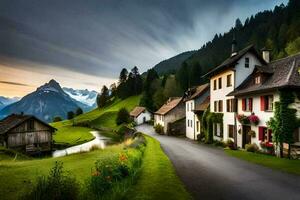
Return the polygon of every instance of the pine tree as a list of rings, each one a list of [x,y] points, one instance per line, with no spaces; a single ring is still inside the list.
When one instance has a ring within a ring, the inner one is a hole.
[[[101,90],[101,94],[97,97],[97,102],[98,108],[102,108],[103,107],[108,103],[109,99],[109,92],[108,88],[104,85]]]

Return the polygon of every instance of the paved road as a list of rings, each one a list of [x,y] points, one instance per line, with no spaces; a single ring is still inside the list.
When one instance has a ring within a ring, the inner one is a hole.
[[[204,145],[200,145],[187,139],[178,138],[166,136],[161,136],[156,134],[151,126],[147,125],[142,125],[137,127],[138,130],[147,134],[159,140],[163,149],[172,162],[178,175],[186,186],[187,190],[191,192],[195,199],[216,199],[245,200],[250,199],[261,200],[275,199],[286,200],[294,199],[300,200],[300,176],[295,176],[277,171],[261,166],[257,165],[232,157],[226,155],[223,150]]]

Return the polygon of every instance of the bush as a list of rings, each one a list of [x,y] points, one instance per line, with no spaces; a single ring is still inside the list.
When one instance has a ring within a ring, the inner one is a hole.
[[[164,127],[162,125],[158,124],[157,123],[154,127],[156,133],[160,134],[164,134]]]
[[[126,108],[122,108],[118,111],[116,121],[117,126],[118,125],[119,125],[123,123],[129,123],[131,121],[130,118],[129,112],[128,112]]]
[[[83,114],[83,110],[80,108],[79,107],[76,111],[76,116]]]
[[[124,138],[126,136],[133,136],[133,135],[135,131],[134,129],[129,127],[125,125],[123,125],[117,130],[117,134],[122,138]]]
[[[71,175],[66,175],[63,170],[63,163],[61,162],[56,161],[54,167],[51,169],[48,177],[42,176],[37,179],[37,184],[33,187],[32,191],[24,196],[23,199],[47,200],[51,200],[62,199],[71,200],[78,199],[80,189],[80,185],[77,183],[76,179],[70,176]]]
[[[256,144],[247,144],[246,143],[245,148],[248,152],[256,152],[260,149],[259,148]]]
[[[228,146],[221,140],[215,140],[214,143],[215,146],[224,147]]]
[[[73,119],[75,114],[74,113],[73,111],[69,111],[67,114],[67,118],[68,120]]]
[[[57,122],[62,121],[62,118],[59,116],[57,116],[53,118],[53,122]]]
[[[230,139],[229,138],[226,142],[226,146],[230,148],[232,150],[236,150],[237,148],[234,142]]]

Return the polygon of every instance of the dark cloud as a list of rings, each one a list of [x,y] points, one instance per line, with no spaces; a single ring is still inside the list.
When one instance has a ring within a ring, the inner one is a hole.
[[[200,48],[204,42],[211,39],[215,33],[227,31],[238,16],[242,19],[263,9],[269,9],[280,2],[288,0],[268,0],[264,1],[258,0],[239,1],[235,0],[217,0],[213,1],[195,0],[144,0],[88,0],[28,0],[24,1],[16,0],[1,0],[0,5],[0,54],[3,55],[65,68],[70,70],[87,74],[109,77],[116,77],[122,67],[130,67],[137,65],[143,71],[162,60],[175,55],[183,51]]]
[[[13,85],[22,86],[28,86],[29,88],[30,85],[16,82],[4,81],[0,81],[0,83],[5,84]]]

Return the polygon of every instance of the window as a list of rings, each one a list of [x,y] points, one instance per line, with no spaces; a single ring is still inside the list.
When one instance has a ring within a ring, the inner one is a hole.
[[[190,120],[190,125],[192,129],[193,127],[193,120]]]
[[[27,130],[30,130],[28,131],[34,130],[34,120],[29,120],[27,123]]]
[[[213,125],[214,135],[219,137],[223,137],[223,132],[221,128],[221,124],[219,123],[214,123]]]
[[[189,128],[189,120],[187,120],[187,125]]]
[[[247,56],[245,59],[245,68],[249,68],[249,58]]]
[[[245,111],[252,111],[253,107],[253,99],[251,98],[246,98],[242,99],[242,110]]]
[[[237,112],[237,99],[227,99],[226,102],[226,111],[229,112]]]
[[[228,136],[231,138],[235,137],[234,136],[234,125],[228,125]]]
[[[273,111],[273,102],[274,100],[273,95],[265,95],[267,96],[263,96],[259,97],[261,98],[261,111]]]
[[[259,75],[255,77],[255,84],[260,84],[261,82],[261,76]]]
[[[213,89],[216,90],[217,90],[217,82],[216,78],[213,82],[214,84],[213,85]]]
[[[214,112],[217,112],[218,102],[219,101],[214,101]]]
[[[218,112],[223,112],[223,101],[221,99],[218,103]]]
[[[272,130],[265,127],[259,127],[259,140],[267,142],[272,142]]]
[[[198,120],[196,123],[196,131],[199,132],[200,127],[199,126],[200,124]]]
[[[294,133],[294,142],[300,142],[300,128],[297,128]]]
[[[219,87],[217,88],[221,89],[222,87],[222,80],[221,76],[218,80],[218,85]]]
[[[232,75],[230,74],[228,75],[227,76],[227,87],[233,86],[232,85]]]

